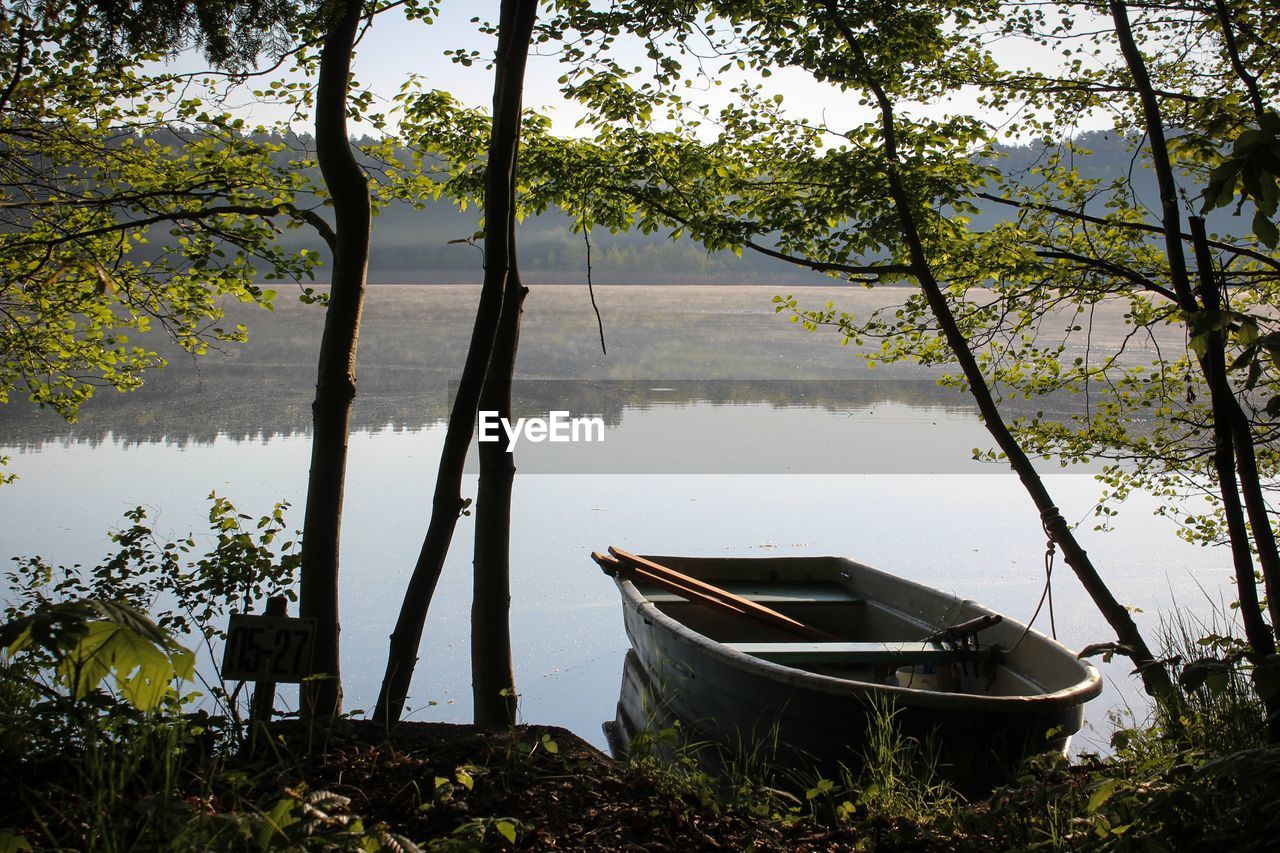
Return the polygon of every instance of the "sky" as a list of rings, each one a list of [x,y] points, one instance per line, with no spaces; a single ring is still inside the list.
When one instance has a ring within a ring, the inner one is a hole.
[[[478,31],[480,26],[471,20],[479,15],[482,22],[496,20],[499,2],[463,2],[444,0],[440,17],[430,26],[420,22],[407,22],[393,12],[370,28],[358,48],[356,77],[379,93],[394,94],[410,75],[419,75],[424,89],[445,89],[467,105],[488,107],[492,98],[493,74],[484,64],[495,54],[496,38]],[[584,111],[562,98],[558,78],[566,71],[553,46],[542,46],[531,53],[526,74],[525,106],[551,116],[555,132],[572,135]],[[770,78],[770,85],[807,115],[818,115],[842,99],[834,87],[817,82],[801,72],[783,69]],[[483,60],[466,69],[443,55],[446,50],[477,51]],[[643,51],[637,46],[620,53],[628,65],[641,66],[648,64]],[[739,75],[722,78],[721,90],[743,79],[761,79],[756,76]],[[702,90],[714,99],[716,93]]]
[[[354,72],[357,80],[372,90],[385,110],[406,80],[416,76],[422,89],[445,89],[467,105],[488,107],[492,96],[492,71],[485,66],[494,53],[495,37],[481,32],[473,17],[485,22],[497,19],[498,0],[443,0],[439,17],[432,24],[405,20],[397,9],[383,14],[367,29],[358,46]],[[737,82],[763,82],[771,93],[783,95],[788,111],[814,121],[826,119],[847,126],[870,119],[870,112],[857,106],[857,97],[820,82],[799,70],[779,69],[766,81],[750,71],[724,76],[717,91],[703,90],[711,104],[724,104],[728,89]],[[561,97],[557,80],[565,70],[552,46],[543,46],[530,56],[525,87],[525,106],[550,115],[555,133],[572,135],[583,132],[575,127],[583,111]],[[1056,60],[1045,51],[1025,44],[1002,43],[993,47],[1001,61],[1042,68]],[[251,105],[244,98],[239,109],[257,122],[269,123],[285,116],[281,110]],[[950,105],[938,105],[926,111],[935,115],[947,111],[979,109],[972,98],[961,97]],[[632,46],[620,54],[625,63],[642,67],[648,62],[639,46]],[[445,51],[476,52],[481,59],[467,68],[452,61]],[[187,53],[173,64],[182,70],[201,68],[199,57]],[[1103,118],[1086,120],[1082,129],[1094,129],[1103,126]]]

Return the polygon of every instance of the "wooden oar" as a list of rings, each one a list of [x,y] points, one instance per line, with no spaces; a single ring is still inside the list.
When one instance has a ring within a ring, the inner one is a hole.
[[[763,623],[807,639],[821,641],[835,641],[840,639],[832,634],[794,619],[759,603],[736,595],[714,585],[620,549],[609,547],[609,553],[618,561],[620,566],[634,572],[642,572],[657,585],[665,587],[679,587],[699,594],[699,604],[705,598],[710,598],[724,604],[729,604],[745,615]],[[677,589],[670,588],[673,593],[685,595]]]
[[[699,604],[720,612],[742,617],[747,615],[742,609],[730,603],[653,574],[642,569],[627,566],[611,556],[593,552],[591,556],[608,575],[613,576],[620,572],[633,575],[649,582],[653,585],[680,596],[693,603]]]

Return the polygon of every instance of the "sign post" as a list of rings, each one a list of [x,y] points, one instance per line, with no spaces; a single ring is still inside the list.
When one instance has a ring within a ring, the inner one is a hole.
[[[230,614],[221,672],[224,680],[253,681],[257,683],[251,707],[251,719],[268,721],[273,711],[276,683],[299,683],[311,674],[311,662],[316,620],[287,617],[287,598],[279,596],[269,599],[266,615]]]

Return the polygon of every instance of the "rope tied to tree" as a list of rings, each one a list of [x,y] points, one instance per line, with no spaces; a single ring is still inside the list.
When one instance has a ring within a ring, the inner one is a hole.
[[[1062,519],[1056,507],[1051,507],[1052,514],[1050,518],[1046,518],[1047,513],[1042,513],[1042,525],[1046,538],[1046,548],[1044,557],[1045,573],[1045,588],[1043,596],[1047,600],[1052,639],[1057,639],[1055,614],[1052,589],[1052,574],[1056,552],[1056,544],[1049,526],[1051,518]]]
[[[1041,513],[1042,528],[1046,537],[1044,560],[1045,574],[1045,584],[1036,608],[1019,638],[1006,652],[1013,652],[1026,637],[1047,602],[1052,638],[1057,639],[1052,589],[1052,575],[1056,552],[1056,544],[1050,528],[1056,523],[1065,523],[1057,506],[1050,506]]]

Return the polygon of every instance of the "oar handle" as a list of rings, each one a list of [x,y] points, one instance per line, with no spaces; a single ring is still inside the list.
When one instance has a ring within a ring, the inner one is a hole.
[[[615,576],[621,567],[620,561],[610,555],[592,552],[591,557],[601,568],[606,575]]]
[[[1000,623],[1004,617],[998,614],[987,614],[967,621],[941,629],[928,636],[924,642],[958,642]]]

